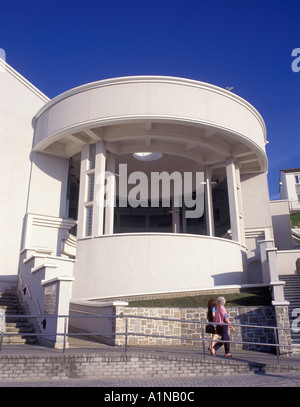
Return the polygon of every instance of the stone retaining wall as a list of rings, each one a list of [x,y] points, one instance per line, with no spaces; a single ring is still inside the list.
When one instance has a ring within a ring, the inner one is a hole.
[[[206,316],[207,308],[201,307],[192,309],[186,308],[137,308],[123,307],[120,309],[116,310],[116,315],[121,314],[134,317],[138,316],[142,318],[128,318],[128,345],[137,346],[167,346],[189,345],[202,346],[202,342],[198,340],[202,338],[202,327],[199,321],[206,321]],[[268,307],[228,307],[227,309],[231,323],[247,325],[253,325],[276,326],[276,316],[274,307],[270,306]],[[236,333],[230,333],[230,339],[235,341],[269,343],[274,343],[274,331],[270,329],[240,327],[236,327]],[[274,348],[270,346],[244,345],[240,344],[232,345],[236,348],[268,352],[274,352]],[[116,333],[125,332],[125,318],[117,320],[116,327]],[[116,336],[116,345],[124,346],[125,340],[125,336]],[[205,338],[210,339],[211,335],[205,333]],[[153,318],[161,318],[166,320],[156,320]],[[165,338],[170,336],[179,338]],[[151,319],[144,319],[141,317],[146,317]],[[181,339],[178,337],[183,337],[188,339]],[[185,320],[181,323],[179,320]],[[132,334],[139,334],[138,336]]]
[[[124,346],[126,340],[125,335],[127,322],[127,345],[132,346],[167,346],[190,345],[202,347],[202,327],[199,321],[206,321],[207,308],[203,307],[195,308],[149,308],[129,307],[124,303],[112,303],[97,309],[98,314],[106,317],[93,320],[97,330],[92,331],[90,326],[88,331],[84,324],[85,318],[70,319],[70,324],[77,324],[76,328],[71,326],[69,330],[79,332],[106,332],[106,335],[101,338],[97,336],[100,341],[111,345]],[[260,307],[227,307],[228,312],[231,323],[236,324],[273,327],[289,328],[288,306],[262,306]],[[233,348],[275,353],[275,346],[257,345],[251,343],[275,344],[274,329],[250,327],[236,327],[236,333],[230,332],[230,340],[241,342],[252,342],[248,344],[230,344]],[[290,332],[280,330],[279,335],[279,344],[291,344]],[[77,303],[77,312],[89,313],[87,304],[81,309]],[[208,341],[204,344],[207,348],[212,335],[204,334]],[[288,353],[291,349],[281,347],[280,351]],[[97,311],[93,305],[93,314]],[[118,319],[111,316],[120,316]]]

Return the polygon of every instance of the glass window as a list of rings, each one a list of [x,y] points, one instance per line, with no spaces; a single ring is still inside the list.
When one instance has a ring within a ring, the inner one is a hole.
[[[88,179],[87,186],[87,202],[90,202],[94,200],[94,186],[95,174],[93,173],[87,175]]]
[[[212,191],[213,199],[213,207],[215,231],[215,237],[226,237],[227,233],[231,226],[230,225],[229,203],[228,196],[228,192],[227,179],[225,179],[219,183],[215,185]]]
[[[94,169],[95,169],[95,164],[96,148],[96,144],[91,144],[89,147],[89,163],[88,168],[89,170]]]
[[[91,206],[87,206],[86,209],[86,222],[85,235],[87,236],[91,236],[92,232],[92,223],[93,211],[93,207]]]

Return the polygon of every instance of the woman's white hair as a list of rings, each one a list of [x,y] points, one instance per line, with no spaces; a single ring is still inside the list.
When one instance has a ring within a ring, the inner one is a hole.
[[[223,297],[219,297],[217,298],[217,302],[219,305],[223,305],[224,306],[226,302],[225,298]]]

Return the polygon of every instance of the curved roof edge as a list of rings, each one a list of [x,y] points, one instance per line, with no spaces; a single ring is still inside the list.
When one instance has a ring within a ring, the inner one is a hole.
[[[106,79],[85,84],[71,89],[57,96],[51,100],[37,112],[34,118],[36,120],[48,109],[62,100],[71,96],[85,91],[107,86],[111,86],[128,83],[155,82],[181,84],[186,86],[190,86],[204,88],[216,93],[223,94],[241,104],[253,113],[261,124],[263,130],[265,143],[267,143],[266,135],[267,135],[265,122],[257,109],[244,99],[228,90],[222,88],[211,84],[195,80],[169,76],[145,75],[147,76],[129,76]]]

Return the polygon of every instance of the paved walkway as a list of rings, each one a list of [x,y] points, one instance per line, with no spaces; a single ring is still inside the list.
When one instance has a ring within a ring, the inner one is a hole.
[[[112,379],[99,379],[95,380],[85,379],[73,379],[42,381],[10,381],[0,382],[0,387],[81,387],[122,388],[128,388],[132,387],[139,388],[148,388],[153,390],[153,388],[173,388],[222,387],[300,387],[300,374],[290,374],[253,374],[233,376],[191,378],[187,377],[181,378],[154,378],[140,379],[136,378]]]
[[[52,380],[46,381],[31,380],[33,381],[7,381],[0,383],[0,387],[111,387],[115,388],[128,387],[183,387],[258,387],[300,387],[300,356],[294,357],[290,357],[280,356],[279,360],[280,364],[280,371],[272,374],[252,374],[233,376],[204,377],[196,378],[192,377],[174,378],[130,378],[83,379],[66,379],[58,381]],[[199,358],[203,360],[204,356],[202,347],[185,347],[150,347],[138,348],[128,347],[128,353],[133,353],[137,352],[151,355],[156,355],[160,354],[180,357]],[[70,338],[69,347],[65,350],[65,354],[114,353],[124,353],[124,348],[113,347],[85,340],[81,340],[76,338]],[[62,354],[62,350],[49,348],[36,345],[3,345],[2,351],[2,355],[33,355],[38,354],[55,355]],[[269,365],[278,366],[278,360],[276,355],[240,350],[232,350],[233,356],[230,360],[244,362],[256,362],[265,365]],[[223,351],[220,349],[214,360],[229,360],[223,356]],[[213,358],[206,350],[204,358]],[[299,370],[295,371],[295,367]]]
[[[204,356],[202,344],[198,346],[176,346],[136,347],[128,346],[128,353],[143,353],[157,355],[162,354],[180,357],[207,358],[212,358],[207,349]],[[103,353],[107,354],[114,353],[125,353],[124,347],[118,347],[110,346],[92,341],[79,339],[79,338],[69,337],[69,347],[65,349],[65,354],[82,354]],[[221,348],[217,353],[215,359],[232,360],[244,362],[253,362],[267,364],[278,365],[278,359],[276,355],[267,353],[242,350],[236,350],[232,349],[233,359],[224,358],[224,350]],[[63,354],[62,349],[55,349],[43,346],[26,344],[22,345],[3,345],[1,355],[33,355],[37,354],[44,355],[52,355]],[[299,374],[300,372],[300,352],[299,355],[292,357],[280,356],[279,359],[280,366],[299,366]]]

